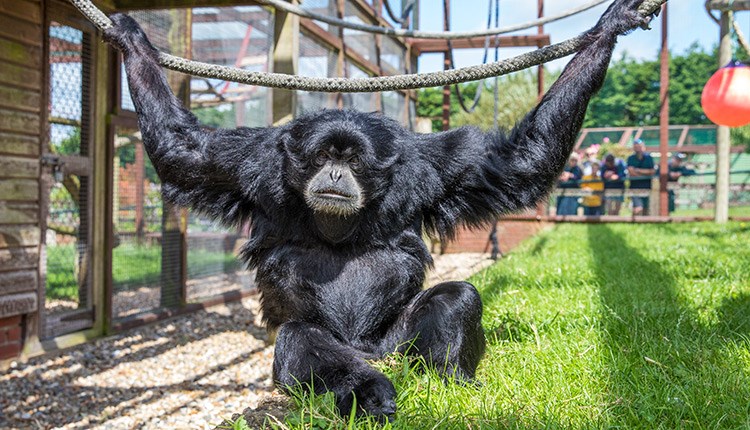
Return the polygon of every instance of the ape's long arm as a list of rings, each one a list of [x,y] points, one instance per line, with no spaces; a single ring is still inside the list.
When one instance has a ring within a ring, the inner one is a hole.
[[[116,14],[111,17],[115,26],[105,32],[105,38],[122,51],[130,89],[136,110],[144,144],[152,162],[163,183],[163,190],[167,198],[181,206],[189,206],[228,223],[234,223],[247,214],[250,206],[266,197],[260,184],[264,182],[258,175],[261,170],[268,172],[274,169],[256,169],[258,163],[274,162],[268,153],[274,151],[261,146],[273,142],[276,129],[264,129],[208,130],[200,126],[197,120],[174,95],[158,62],[157,52],[136,22],[126,15]]]
[[[450,235],[460,221],[475,225],[492,219],[499,214],[531,207],[548,193],[556,181],[573,147],[590,99],[602,85],[615,43],[618,35],[648,23],[648,19],[638,15],[637,8],[642,0],[626,0],[613,3],[596,26],[586,34],[588,44],[570,62],[538,106],[527,115],[507,136],[501,133],[489,134],[467,127],[433,135],[420,148],[426,158],[434,163],[442,192],[437,194],[425,210],[425,223],[428,228],[442,235]]]

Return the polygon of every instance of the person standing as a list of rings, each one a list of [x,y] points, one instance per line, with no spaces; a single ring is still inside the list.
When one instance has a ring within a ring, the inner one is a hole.
[[[578,189],[580,186],[580,181],[584,173],[578,165],[579,158],[578,154],[574,152],[570,156],[568,161],[559,179],[558,186],[562,190],[562,194],[557,199],[557,215],[577,215],[578,203],[578,196],[565,196],[565,189]]]
[[[668,166],[668,182],[677,182],[681,177],[695,174],[694,170],[687,167],[682,164],[682,160],[686,155],[677,152],[670,160]],[[675,209],[675,191],[671,187],[668,191],[668,210],[671,214]]]
[[[604,209],[602,195],[604,188],[604,183],[600,176],[600,165],[597,161],[591,163],[590,167],[584,169],[584,175],[581,182],[581,189],[586,189],[591,191],[591,195],[583,196],[582,203],[585,216],[598,216],[603,215]]]
[[[650,154],[646,153],[644,144],[641,139],[636,139],[633,143],[633,154],[628,157],[627,162],[628,174],[630,178],[630,189],[639,190],[647,190],[650,192],[652,184],[652,179],[655,173],[655,167],[653,159]],[[649,196],[632,196],[633,208],[633,216],[644,215],[648,215],[649,211]]]
[[[610,153],[605,156],[604,162],[600,170],[600,175],[604,182],[606,209],[607,215],[619,215],[623,201],[624,187],[624,180],[626,176],[626,166],[622,159],[617,158]]]

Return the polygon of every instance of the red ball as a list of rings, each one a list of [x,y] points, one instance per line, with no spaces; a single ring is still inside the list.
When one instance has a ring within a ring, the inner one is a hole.
[[[742,63],[734,61],[718,70],[709,80],[703,89],[701,103],[706,116],[713,122],[719,125],[737,127],[750,124],[750,67]]]

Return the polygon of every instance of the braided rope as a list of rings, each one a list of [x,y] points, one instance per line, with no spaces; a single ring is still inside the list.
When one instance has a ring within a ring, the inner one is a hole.
[[[502,61],[437,72],[351,79],[341,78],[317,78],[283,74],[248,71],[233,67],[211,64],[190,60],[160,52],[159,57],[160,65],[171,70],[206,78],[214,78],[246,84],[266,87],[317,92],[378,92],[443,86],[479,80],[503,75],[535,66],[569,55],[583,48],[584,36],[577,37]],[[89,20],[102,30],[113,27],[111,20],[88,0],[70,0]],[[666,0],[644,0],[638,11],[645,16],[653,14]]]
[[[592,0],[587,3],[558,14],[514,25],[474,31],[452,32],[433,32],[404,29],[397,29],[356,23],[313,12],[299,7],[282,0],[255,0],[261,4],[265,4],[292,14],[337,26],[344,27],[365,32],[398,37],[408,37],[424,39],[441,39],[445,40],[464,39],[475,37],[503,34],[542,25],[569,17],[597,6],[611,0]]]

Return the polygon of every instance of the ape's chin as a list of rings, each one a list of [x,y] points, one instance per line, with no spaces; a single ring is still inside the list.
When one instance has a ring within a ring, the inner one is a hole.
[[[329,242],[333,244],[338,244],[343,242],[349,238],[354,231],[358,221],[357,215],[355,214],[345,216],[318,211],[314,212],[315,224],[320,234]]]

